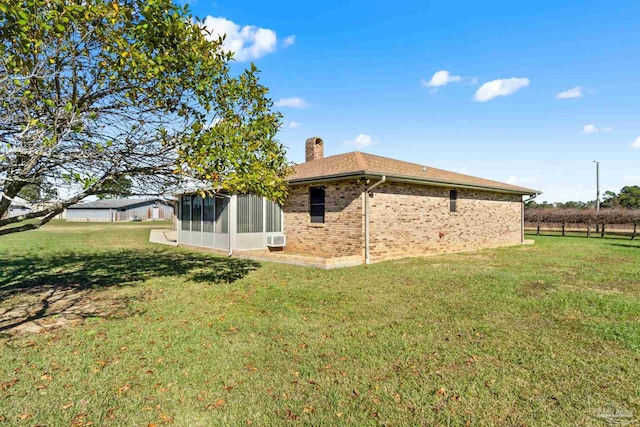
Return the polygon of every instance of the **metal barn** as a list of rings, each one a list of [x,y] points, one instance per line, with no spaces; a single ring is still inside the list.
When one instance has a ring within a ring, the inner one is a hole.
[[[173,205],[168,201],[160,199],[107,199],[90,202],[80,203],[67,208],[66,213],[66,221],[94,222],[117,222],[126,221],[169,220],[173,220],[175,210]]]
[[[26,200],[16,196],[11,202],[9,209],[5,213],[1,219],[10,218],[30,213],[33,209],[32,205],[27,202]],[[2,197],[2,193],[0,193],[0,197]]]

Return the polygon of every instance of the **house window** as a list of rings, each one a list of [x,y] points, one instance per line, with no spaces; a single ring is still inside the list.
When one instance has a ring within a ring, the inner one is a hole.
[[[190,231],[191,223],[191,196],[182,196],[181,217],[181,229],[184,231]]]
[[[450,190],[450,212],[457,212],[457,190]]]
[[[237,233],[255,233],[263,231],[263,198],[255,195],[239,195],[237,198]]]
[[[325,223],[325,187],[310,187],[310,223]]]
[[[202,197],[196,195],[192,197],[192,231],[201,231],[202,209],[202,201],[203,201]]]
[[[282,232],[282,224],[281,219],[282,215],[281,206],[273,201],[266,200],[266,232]]]

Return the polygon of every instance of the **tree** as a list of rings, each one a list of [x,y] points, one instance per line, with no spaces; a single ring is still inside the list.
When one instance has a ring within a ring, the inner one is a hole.
[[[114,198],[125,198],[129,197],[133,195],[133,182],[127,176],[122,176],[118,178],[110,181],[105,182],[102,187],[103,193],[97,195],[99,200]]]
[[[549,209],[554,207],[554,205],[546,201],[539,203],[538,204],[535,200],[531,200],[525,203],[525,208],[530,209],[540,208]]]
[[[610,191],[606,191],[603,195],[603,200],[601,204],[601,207],[606,208],[616,208],[620,207],[619,203],[618,196],[615,192]]]
[[[604,192],[602,206],[606,208],[615,208],[640,209],[640,186],[624,186],[617,195],[615,192],[609,191]]]
[[[34,182],[26,185],[19,191],[18,196],[32,203],[40,202],[41,201],[54,199],[58,197],[58,193],[56,188],[44,182],[40,179],[38,179]]]
[[[640,186],[626,186],[621,189],[618,197],[620,205],[625,208],[632,209],[640,209]]]
[[[46,223],[66,207],[90,195],[107,194],[117,181],[128,176],[135,185],[131,192],[138,194],[162,194],[177,188],[188,178],[207,185],[209,189],[256,193],[281,202],[287,194],[285,179],[288,169],[284,148],[275,138],[281,123],[281,114],[271,111],[272,104],[253,64],[239,75],[231,76],[229,65],[234,55],[222,49],[223,38],[213,39],[189,13],[188,8],[175,5],[169,0],[19,0],[0,3],[0,194],[0,216],[7,211],[11,201],[26,186],[41,181],[57,187],[66,186],[69,196],[46,210],[0,221],[0,235],[37,228]],[[34,218],[38,220],[7,228],[11,224]]]
[[[555,208],[564,209],[583,209],[592,208],[596,205],[592,202],[572,201],[569,201],[565,202],[557,202],[553,204]]]

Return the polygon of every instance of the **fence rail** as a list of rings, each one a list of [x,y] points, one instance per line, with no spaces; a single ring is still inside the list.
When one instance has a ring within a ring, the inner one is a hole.
[[[561,230],[563,237],[566,231],[586,231],[587,237],[591,237],[592,230],[595,226],[596,233],[600,233],[600,237],[604,237],[607,229],[614,234],[631,234],[631,239],[634,240],[637,233],[637,226],[640,222],[640,210],[624,209],[607,209],[597,212],[593,210],[583,209],[527,209],[525,212],[525,228],[536,230],[536,234],[540,234],[541,229],[549,230],[550,229]]]

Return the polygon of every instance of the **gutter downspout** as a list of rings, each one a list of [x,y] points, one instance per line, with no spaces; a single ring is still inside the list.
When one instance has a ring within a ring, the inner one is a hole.
[[[368,265],[370,264],[370,260],[369,223],[369,197],[373,189],[378,186],[382,184],[386,181],[386,175],[383,175],[380,180],[364,191],[365,197],[365,264]]]
[[[524,233],[525,225],[524,212],[525,208],[524,207],[526,202],[533,200],[537,197],[537,194],[531,194],[529,198],[522,201],[521,204],[521,244],[524,244]]]

